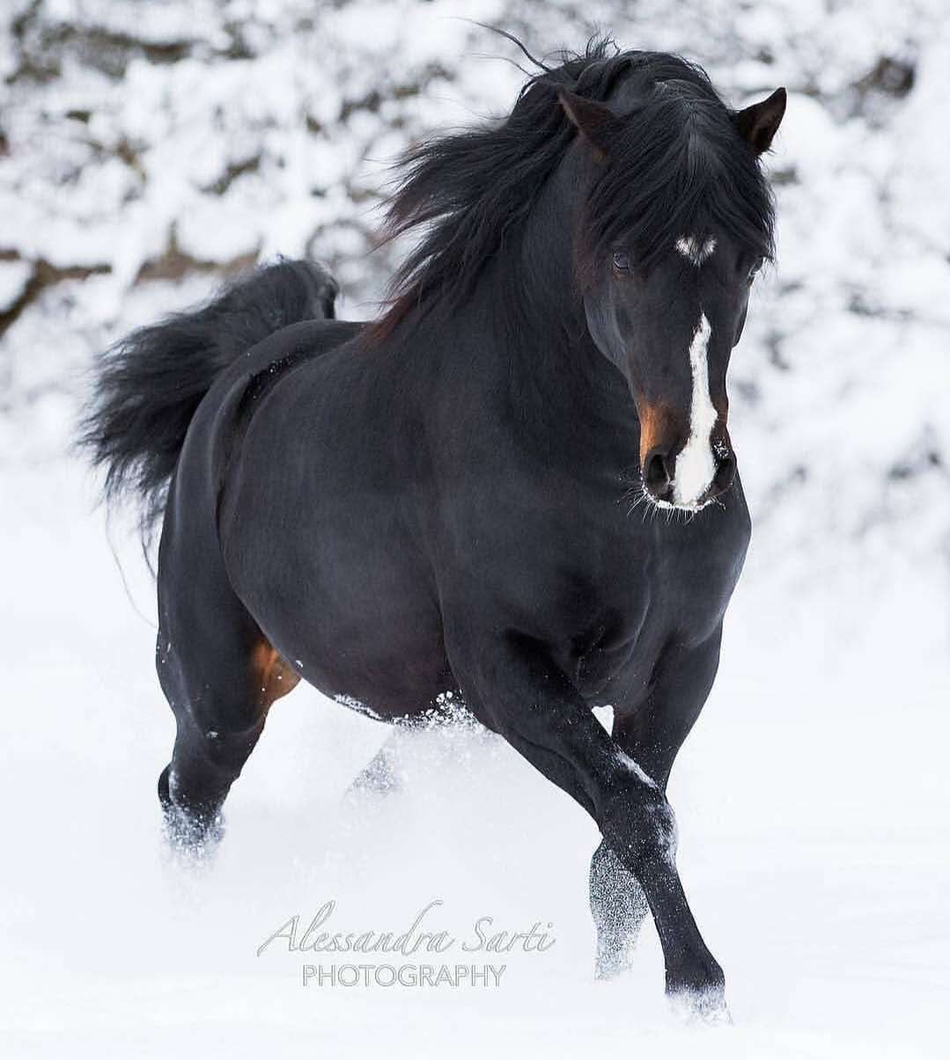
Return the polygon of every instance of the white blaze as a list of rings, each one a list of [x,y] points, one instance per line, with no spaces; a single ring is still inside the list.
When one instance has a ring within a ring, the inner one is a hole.
[[[715,474],[716,466],[710,437],[718,417],[710,396],[707,354],[711,328],[705,314],[701,312],[701,317],[693,336],[689,351],[692,376],[692,393],[690,415],[690,432],[686,445],[676,457],[673,486],[673,498],[676,505],[687,507],[696,506],[710,485]]]

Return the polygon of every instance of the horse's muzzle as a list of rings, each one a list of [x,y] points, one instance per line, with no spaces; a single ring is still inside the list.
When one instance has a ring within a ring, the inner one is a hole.
[[[712,448],[713,475],[709,483],[695,499],[677,500],[675,447],[656,446],[647,453],[642,468],[642,479],[645,492],[650,500],[660,506],[692,511],[702,508],[730,489],[734,482],[736,473],[736,461],[732,449],[718,441]]]

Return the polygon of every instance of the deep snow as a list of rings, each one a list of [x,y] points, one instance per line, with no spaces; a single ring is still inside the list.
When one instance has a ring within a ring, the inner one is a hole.
[[[593,934],[586,905],[586,866],[597,835],[584,814],[494,737],[454,730],[405,735],[397,748],[404,788],[386,797],[348,795],[346,789],[390,731],[302,687],[275,706],[267,730],[228,804],[229,831],[216,864],[199,874],[183,871],[163,854],[154,781],[169,752],[173,726],[152,671],[153,631],[129,605],[83,470],[66,460],[4,474],[0,540],[6,598],[0,635],[6,657],[0,795],[6,826],[3,890],[2,1017],[7,1056],[89,1056],[308,1055],[318,1043],[347,1055],[574,1056],[607,1048],[717,1057],[908,1057],[942,1055],[950,965],[947,738],[946,587],[906,570],[899,585],[868,576],[806,593],[752,565],[729,615],[720,680],[677,765],[670,791],[681,831],[679,863],[698,919],[728,975],[733,1027],[685,1028],[666,1010],[658,941],[649,927],[630,974],[606,985],[592,979]],[[329,899],[338,930],[402,930],[432,898],[445,901],[428,923],[467,939],[480,916],[509,931],[550,924],[556,944],[544,953],[510,953],[499,988],[302,987],[303,955],[258,946],[295,913],[305,922]],[[151,609],[151,583],[132,542],[118,535],[131,593],[144,613]]]

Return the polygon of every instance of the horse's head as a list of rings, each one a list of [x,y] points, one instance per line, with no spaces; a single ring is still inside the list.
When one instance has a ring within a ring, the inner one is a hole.
[[[731,351],[741,336],[753,277],[772,251],[772,202],[757,157],[769,147],[785,110],[785,92],[781,88],[763,102],[738,112],[728,111],[696,68],[688,68],[689,79],[637,81],[636,76],[605,104],[564,90],[559,94],[563,108],[580,133],[578,151],[587,152],[585,200],[579,212],[575,249],[588,328],[597,348],[625,375],[640,420],[640,468],[645,494],[656,505],[699,510],[731,486],[735,475],[735,459],[727,427],[726,375]]]

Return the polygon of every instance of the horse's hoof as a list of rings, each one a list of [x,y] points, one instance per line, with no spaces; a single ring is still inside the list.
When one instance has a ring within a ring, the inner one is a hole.
[[[208,860],[224,836],[224,819],[220,810],[205,809],[200,810],[177,803],[170,793],[170,765],[161,773],[158,784],[158,793],[163,813],[163,832],[167,845],[174,854],[187,861],[196,863]]]
[[[613,979],[628,971],[631,966],[631,946],[619,946],[615,948],[598,948],[595,964],[594,975],[596,980],[605,981]]]
[[[158,797],[164,813],[167,814],[173,806],[169,789],[169,784],[171,764],[165,767],[160,775],[158,782]]]
[[[384,796],[398,792],[402,787],[402,780],[396,768],[392,751],[385,746],[356,777],[347,790],[347,795],[352,797],[361,795]]]
[[[210,864],[224,835],[224,817],[219,813],[209,820],[194,816],[177,807],[172,807],[164,816],[164,836],[167,847],[175,861],[183,866],[193,868]]]
[[[614,960],[616,959],[604,960],[598,959],[595,964],[594,977],[596,981],[609,981],[614,979],[626,972],[630,969],[630,962],[626,960]]]
[[[698,1024],[710,1026],[729,1025],[733,1022],[727,1006],[723,987],[716,985],[700,989],[682,989],[668,990],[667,994],[674,1012],[686,1024]]]

